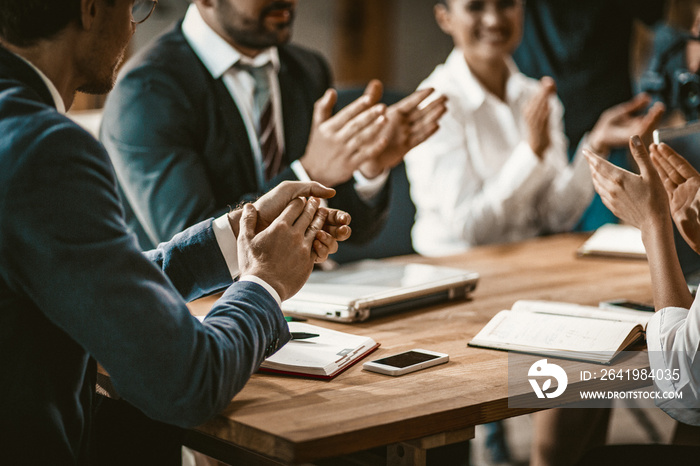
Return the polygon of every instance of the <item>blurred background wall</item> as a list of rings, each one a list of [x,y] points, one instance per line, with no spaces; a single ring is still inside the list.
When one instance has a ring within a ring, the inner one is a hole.
[[[412,91],[436,66],[444,60],[452,48],[451,39],[440,31],[434,20],[433,9],[436,0],[299,0],[292,42],[313,49],[322,54],[331,65],[337,87],[352,87],[364,85],[372,78],[381,79],[387,88],[404,92]],[[188,0],[161,0],[152,17],[138,27],[131,44],[131,54],[141,48],[183,16],[189,4]],[[74,110],[99,107],[104,99],[100,97],[82,95],[76,101]]]
[[[362,86],[373,78],[381,79],[387,88],[405,93],[413,90],[438,64],[443,62],[452,47],[451,39],[441,32],[434,20],[433,7],[438,0],[299,0],[292,42],[321,52],[331,65],[334,74],[336,87],[341,88]],[[138,28],[131,44],[132,54],[184,16],[189,0],[161,0],[152,17]],[[689,27],[688,21],[694,16],[688,11],[697,0],[666,0],[669,8],[669,20],[678,26]],[[638,45],[633,51],[633,75],[637,75],[644,67],[651,38],[650,31],[640,26],[638,30]],[[72,109],[77,110],[101,107],[104,97],[80,95]]]

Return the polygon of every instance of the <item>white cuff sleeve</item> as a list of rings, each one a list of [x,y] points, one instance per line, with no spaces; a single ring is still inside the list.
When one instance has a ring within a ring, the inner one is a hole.
[[[263,287],[275,300],[280,307],[281,305],[281,299],[279,295],[273,287],[263,280],[256,276],[252,275],[245,275],[240,277],[239,282],[242,282],[246,281],[256,283]]]
[[[361,200],[368,202],[380,192],[384,186],[389,176],[390,171],[386,170],[376,177],[372,179],[366,178],[358,169],[354,173],[354,177],[355,181],[354,188]]]
[[[291,163],[290,167],[299,180],[308,182],[314,180],[311,180],[308,174],[305,170],[299,159],[298,159]],[[324,207],[328,207],[328,203],[326,199],[320,199],[320,206]]]
[[[235,279],[239,274],[237,251],[237,240],[228,220],[228,214],[224,214],[213,221],[212,227],[218,244],[224,257],[227,266],[232,278]]]

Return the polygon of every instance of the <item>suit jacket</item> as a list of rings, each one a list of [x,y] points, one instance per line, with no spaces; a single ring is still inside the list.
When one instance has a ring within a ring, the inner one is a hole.
[[[127,230],[116,188],[116,180],[107,154],[95,139],[55,109],[50,93],[37,73],[16,56],[0,47],[0,193],[0,366],[3,374],[0,389],[0,431],[2,435],[2,459],[9,464],[81,464],[86,462],[96,375],[96,359],[108,371],[119,394],[154,419],[182,426],[196,426],[225,407],[264,358],[289,339],[288,327],[274,299],[257,284],[246,282],[229,286],[202,325],[189,314],[185,302],[231,284],[231,278],[211,227],[211,219],[200,223],[144,255]]]
[[[207,217],[220,215],[240,202],[254,199],[283,181],[297,179],[288,164],[304,155],[311,126],[313,105],[330,85],[330,73],[324,60],[316,54],[296,46],[279,46],[280,68],[279,74],[285,139],[284,170],[262,187],[256,181],[255,163],[241,114],[221,79],[214,79],[189,45],[178,24],[127,64],[106,102],[101,130],[101,138],[111,156],[124,194],[129,225],[140,234],[142,244],[156,243]],[[387,188],[383,190],[378,201],[369,206],[357,196],[352,180],[336,187],[337,193],[329,205],[348,211],[353,219],[353,241],[366,242],[381,228],[388,200]]]

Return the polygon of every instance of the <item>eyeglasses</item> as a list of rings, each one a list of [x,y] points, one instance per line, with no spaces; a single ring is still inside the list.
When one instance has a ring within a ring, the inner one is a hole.
[[[496,0],[491,2],[483,0],[469,0],[464,3],[464,7],[467,12],[474,15],[479,15],[484,13],[491,4],[496,10],[501,13],[513,11],[518,7],[523,6],[525,0]]]
[[[135,24],[140,24],[147,20],[151,15],[155,9],[156,5],[158,4],[158,0],[135,0],[133,4],[132,11],[132,19],[131,21]]]

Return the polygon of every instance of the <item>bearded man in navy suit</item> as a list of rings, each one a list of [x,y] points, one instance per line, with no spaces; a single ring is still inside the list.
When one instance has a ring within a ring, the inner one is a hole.
[[[121,185],[131,228],[138,233],[142,246],[152,246],[204,218],[225,213],[231,205],[259,196],[284,180],[315,180],[338,191],[329,205],[345,210],[353,217],[352,241],[366,242],[382,227],[388,200],[387,171],[401,161],[408,150],[432,135],[446,106],[443,97],[419,106],[432,91],[422,90],[388,108],[378,103],[382,90],[379,81],[371,81],[362,97],[332,116],[336,96],[327,64],[317,53],[289,44],[297,1],[249,0],[195,0],[190,6],[184,20],[136,56],[126,66],[105,107],[100,137],[112,158]],[[267,119],[257,100],[261,92],[268,96],[271,117]],[[275,155],[268,157],[270,144]]]

